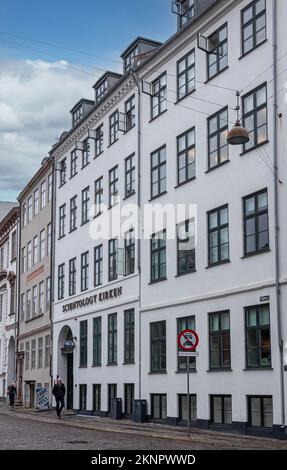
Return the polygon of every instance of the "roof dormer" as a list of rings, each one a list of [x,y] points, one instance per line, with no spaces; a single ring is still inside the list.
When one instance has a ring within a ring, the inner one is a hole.
[[[102,75],[102,77],[94,84],[93,88],[95,89],[95,103],[98,104],[113,86],[117,83],[120,78],[122,78],[122,75],[114,72],[108,71]]]
[[[120,57],[123,59],[123,71],[124,75],[128,74],[133,68],[138,66],[157,48],[163,44],[160,42],[140,37],[136,38],[125,50]]]
[[[72,116],[72,127],[75,127],[88,113],[94,105],[94,101],[85,99],[80,99],[82,100],[78,101],[70,111],[70,112]]]

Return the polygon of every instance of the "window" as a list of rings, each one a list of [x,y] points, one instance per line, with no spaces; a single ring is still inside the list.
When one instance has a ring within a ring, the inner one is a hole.
[[[134,229],[130,229],[125,235],[125,242],[124,240],[125,246],[125,275],[129,275],[134,273],[135,269],[135,238]]]
[[[2,321],[3,315],[3,310],[4,298],[4,294],[0,294],[0,321]]]
[[[183,98],[187,95],[192,91],[195,90],[195,51],[194,49],[186,55],[177,62],[177,99],[179,100]]]
[[[52,226],[50,222],[47,226],[47,257],[51,252],[52,236]]]
[[[150,361],[151,373],[166,372],[166,321],[162,321],[160,322],[150,323]]]
[[[134,384],[124,384],[124,411],[125,415],[130,416],[132,416],[134,413]]]
[[[27,207],[26,203],[23,203],[22,210],[22,227],[24,228],[27,224]]]
[[[219,166],[225,162],[229,160],[229,153],[227,141],[228,127],[228,110],[229,109],[225,108],[219,112],[208,118],[208,169],[210,170],[214,168]]]
[[[83,116],[83,106],[81,105],[76,109],[72,115],[72,121],[73,127],[77,125],[82,118]]]
[[[29,289],[26,293],[26,320],[29,320],[31,316],[31,290]]]
[[[67,160],[65,157],[60,163],[60,170],[59,185],[60,187],[64,185],[66,183],[67,167]]]
[[[109,246],[108,244],[109,250],[109,268],[108,277],[109,281],[112,281],[117,279],[117,240],[115,239],[111,239],[113,240],[109,240]]]
[[[157,197],[166,192],[166,147],[164,146],[151,154],[151,199]]]
[[[228,210],[228,206],[224,206],[211,211],[208,214],[208,251],[209,259],[208,257],[209,266],[219,264],[224,262],[229,261],[229,233]]]
[[[35,316],[37,312],[38,289],[37,285],[32,288],[32,316]]]
[[[190,316],[188,317],[178,318],[177,321],[177,335],[178,335],[183,331],[187,329],[195,331],[195,318],[194,316]],[[196,368],[196,357],[190,357],[188,358],[180,356],[177,353],[178,359],[178,372],[185,371],[187,371],[187,363],[189,363],[189,370],[195,370]],[[181,350],[178,345],[177,349],[179,354]]]
[[[269,304],[268,304],[245,308],[246,340],[246,364],[247,368],[264,368],[262,367],[271,368],[271,345],[270,322]]]
[[[241,35],[242,45],[242,53],[243,55],[247,53],[255,48],[266,40],[266,4],[265,0],[257,0],[254,1],[241,11],[241,27],[242,31]]]
[[[101,327],[101,317],[98,317],[93,319],[93,366],[100,366],[101,364],[101,334],[102,336]]]
[[[195,0],[181,0],[182,8],[181,14],[179,17],[179,26],[181,27],[194,16],[195,12]]]
[[[113,313],[108,315],[108,364],[116,364],[117,362],[117,313]]]
[[[17,255],[17,234],[15,230],[12,234],[11,245],[11,257],[12,261],[16,259]]]
[[[44,313],[44,308],[45,310],[44,303],[44,281],[41,281],[39,284],[39,314]]]
[[[134,342],[135,328],[134,309],[124,310],[124,363],[126,364],[130,363],[134,363]]]
[[[212,78],[218,74],[225,69],[228,65],[228,37],[227,24],[226,24],[211,35],[209,37],[209,42],[215,46],[212,51],[208,53],[207,57],[208,67],[208,80]]]
[[[267,190],[263,190],[250,196],[248,196],[243,199],[244,209],[244,252],[245,256],[251,254],[258,253],[262,251],[269,250],[269,239],[268,206],[268,199]]]
[[[36,235],[33,239],[33,266],[34,266],[38,263],[39,259],[39,251],[38,240],[38,236]]]
[[[265,84],[246,95],[242,98],[243,104],[243,126],[246,127],[249,133],[249,137],[250,139],[248,143],[244,144],[243,149],[245,151],[256,147],[264,143],[268,140],[268,132],[267,109],[267,85]]]
[[[93,411],[99,413],[101,410],[101,384],[93,384]]]
[[[98,157],[103,151],[103,124],[96,129],[95,152],[95,157]]]
[[[75,148],[71,153],[71,157],[70,174],[70,178],[71,178],[77,174],[77,161],[78,157],[77,155],[77,151]]]
[[[45,229],[43,229],[40,233],[40,260],[42,260],[45,256]]]
[[[89,186],[83,190],[82,193],[82,224],[84,224],[88,222],[89,220]]]
[[[29,270],[32,266],[32,244],[31,242],[32,241],[28,242],[27,247],[27,270]]]
[[[48,277],[46,280],[46,311],[50,311],[51,299],[51,277]]]
[[[26,342],[25,345],[25,369],[26,371],[29,370],[30,360],[30,342]]]
[[[108,81],[106,78],[102,83],[97,86],[95,90],[96,98],[96,103],[98,103],[106,94],[108,90]]]
[[[87,367],[87,348],[88,328],[88,324],[87,320],[83,320],[85,321],[80,321],[80,367]]]
[[[140,48],[136,47],[124,58],[124,68],[125,74],[126,74],[132,70],[134,65],[134,61],[135,57],[139,54],[139,49]]]
[[[39,189],[37,188],[34,192],[34,216],[36,216],[38,214],[39,210]]]
[[[21,272],[24,273],[25,273],[27,265],[26,267],[26,247],[23,247],[21,251]]]
[[[52,189],[53,179],[52,174],[51,172],[48,176],[48,201],[49,203],[52,199]]]
[[[213,424],[232,425],[232,400],[231,396],[227,395],[210,395],[211,407],[211,423]]]
[[[38,369],[41,369],[43,366],[43,337],[39,337],[41,338],[38,338]]]
[[[45,336],[45,368],[49,367],[50,365],[50,348],[51,340],[49,335]]]
[[[125,159],[125,196],[126,198],[134,194],[135,192],[135,181],[136,177],[135,170],[135,154],[134,154],[132,155],[131,155]]]
[[[196,267],[195,264],[195,220],[189,220],[177,225],[177,274],[180,275],[192,272],[194,272]]]
[[[76,230],[77,226],[77,196],[74,196],[74,197],[70,199],[70,232]]]
[[[210,369],[230,369],[231,365],[230,337],[230,316],[229,311],[214,313],[209,314],[209,365]]]
[[[167,108],[167,78],[166,73],[164,73],[152,83],[151,109],[151,120],[157,117],[164,112]]]
[[[79,387],[79,411],[86,411],[87,407],[87,385],[85,384],[80,384]]]
[[[248,404],[248,425],[252,427],[256,427],[273,428],[273,400],[271,396],[247,396]]]
[[[135,126],[135,97],[134,95],[128,99],[125,103],[125,130],[126,132],[130,130],[131,128]]]
[[[115,384],[108,384],[108,412],[110,413],[112,409],[112,400],[115,398],[117,398],[117,385]]]
[[[183,422],[188,420],[188,402],[187,395],[185,394],[179,394],[178,397],[179,417],[179,421]],[[189,404],[190,414],[189,418],[190,422],[191,422],[195,423],[197,419],[197,399],[196,395],[189,395]]]
[[[109,140],[110,145],[111,145],[118,140],[119,124],[119,113],[117,109],[110,117],[109,119],[110,131],[110,142]]]
[[[66,226],[66,204],[63,204],[59,209],[59,238],[61,238],[65,236]]]
[[[32,219],[32,197],[31,195],[28,199],[28,221],[29,223]]]
[[[15,314],[16,308],[15,310],[16,304],[16,287],[15,282],[11,282],[10,285],[11,288],[10,293],[10,315]]]
[[[58,300],[62,300],[64,297],[64,280],[65,276],[64,269],[65,265],[64,263],[58,266]]]
[[[41,211],[46,205],[46,181],[43,181],[41,184],[41,207],[40,205]]]
[[[81,290],[82,292],[88,290],[89,284],[89,252],[86,252],[81,255]]]
[[[83,142],[82,159],[82,168],[83,168],[88,165],[90,156],[90,146],[89,139],[85,139]]]
[[[112,207],[117,204],[119,200],[118,187],[118,166],[115,167],[109,171],[109,207]]]
[[[154,282],[166,279],[166,232],[164,229],[163,231],[152,235],[151,242],[151,282]]]
[[[35,369],[36,365],[36,339],[33,339],[31,342],[31,370],[34,369]]]
[[[72,258],[74,259],[69,260],[69,295],[71,296],[76,294],[76,258]]]
[[[94,249],[94,286],[96,287],[101,285],[103,281],[103,246],[102,244],[97,246]]]
[[[165,394],[151,394],[151,415],[152,419],[160,419],[162,420],[167,418],[167,395]]]
[[[20,299],[20,322],[23,322],[25,319],[25,295],[26,294],[22,293]],[[1,319],[1,311],[0,313],[0,321]]]
[[[5,268],[4,263],[4,247],[2,247],[0,251],[0,269],[3,270]]]
[[[177,137],[177,184],[179,185],[187,182],[196,177],[196,164],[195,141],[195,127],[186,132],[181,135]]]
[[[103,197],[103,176],[102,176],[95,181],[95,216],[99,215],[102,213]]]

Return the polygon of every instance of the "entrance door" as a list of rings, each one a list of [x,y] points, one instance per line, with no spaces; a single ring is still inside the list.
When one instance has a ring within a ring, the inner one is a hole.
[[[30,397],[29,404],[29,408],[34,408],[35,406],[35,385],[34,383],[30,383],[29,386]]]
[[[67,354],[67,409],[73,409],[73,353],[69,353],[71,354]]]

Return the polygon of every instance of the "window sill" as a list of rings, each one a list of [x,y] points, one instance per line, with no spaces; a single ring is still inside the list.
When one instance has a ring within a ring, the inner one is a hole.
[[[261,366],[257,367],[247,367],[241,370],[245,371],[243,372],[256,371],[272,371],[274,370],[272,366],[268,366],[264,367],[265,366]]]
[[[58,237],[58,241],[66,237],[66,234],[63,235]]]
[[[66,181],[64,182],[63,183],[59,185],[59,189],[63,187],[66,183]]]
[[[181,278],[183,276],[187,276],[188,274],[192,274],[197,272],[196,269],[193,269],[193,270],[183,273],[178,274],[173,277],[177,278]]]
[[[210,369],[206,370],[207,373],[218,372],[233,372],[233,369],[229,368],[213,368],[215,369]]]
[[[152,371],[154,372],[149,372],[148,375],[162,375],[167,374],[167,371]]]
[[[106,364],[107,367],[111,367],[116,366],[119,364],[116,362],[114,363],[110,363]]]
[[[230,263],[232,262],[229,260],[225,260],[227,261],[224,261],[216,263],[211,264],[206,267],[206,269],[210,269],[211,268],[216,267]]]
[[[252,151],[257,149],[258,148],[259,148],[264,145],[269,143],[269,139],[268,139],[264,141],[259,144],[256,145],[252,147],[247,149],[248,150],[245,150],[238,155],[240,156],[244,156],[246,154],[250,153]]]
[[[148,285],[153,285],[163,281],[166,281],[167,279],[167,277],[163,277],[165,278],[157,279],[159,280],[150,281]]]
[[[95,219],[101,215],[102,215],[103,212],[102,211],[93,216],[93,219]]]
[[[157,199],[162,196],[168,193],[166,192],[168,191],[165,191],[163,192],[158,195],[151,197],[148,201],[148,202],[152,202],[153,200]]]
[[[161,112],[161,113],[154,117],[149,120],[148,122],[151,123],[157,119],[168,111],[168,109],[165,109],[165,110]]]
[[[77,229],[77,227],[75,227],[75,228],[70,230],[69,233],[70,234],[76,231]]]
[[[130,128],[125,131],[124,134],[125,135],[134,128],[137,126],[134,124],[130,127]]]
[[[102,364],[92,364],[93,369],[94,368],[98,368],[102,367]]]
[[[133,362],[123,362],[122,364],[123,366],[134,365],[137,363]]]
[[[177,97],[177,99],[174,104],[175,104],[175,105],[179,103],[192,94],[196,91],[196,88],[193,89],[186,94],[180,98]]]
[[[116,138],[114,141],[114,142],[111,143],[111,141],[107,147],[108,148],[109,148],[116,143],[119,139],[120,138]]]
[[[25,323],[29,323],[33,321],[34,320],[35,320],[44,316],[44,313],[40,313],[42,314],[38,314],[34,316],[27,320],[25,320]]]
[[[120,202],[115,203],[114,205],[110,205],[108,206],[108,210],[110,210],[117,206],[119,203]]]
[[[256,45],[256,46],[245,53],[244,53],[237,59],[240,60],[241,60],[255,50],[268,41],[267,37],[266,39],[263,40],[260,44]]]
[[[223,166],[228,163],[230,163],[230,160],[229,159],[225,161],[211,168],[210,168],[204,172],[207,174]]]
[[[228,69],[229,69],[229,65],[228,65],[221,70],[215,75],[207,79],[204,83],[205,84],[209,83],[210,82],[220,75],[220,74],[224,72]]]
[[[173,188],[176,189],[183,186],[196,179],[196,176],[192,177],[181,183],[179,183]]]
[[[179,370],[175,371],[175,374],[186,374],[187,372],[187,370]],[[190,368],[189,373],[197,373],[197,370],[195,369],[191,369]]]
[[[80,225],[81,227],[85,225],[91,221],[89,219],[87,220],[86,221],[81,223]]]
[[[16,261],[17,259],[17,258],[15,255],[10,261],[10,263],[12,263]]]
[[[93,157],[94,160],[104,153],[104,151],[101,151],[101,152]]]
[[[86,369],[87,368],[87,364],[83,364],[85,365],[79,365],[79,369]]]
[[[77,171],[75,174],[71,175],[69,179],[71,180],[73,178],[79,173]]]
[[[90,163],[90,161],[89,161],[84,165],[82,165],[81,170],[82,170],[87,167]]]
[[[128,195],[127,195],[122,199],[125,200],[131,197],[136,194],[136,191],[134,191]]]
[[[268,248],[263,249],[259,251],[254,252],[243,255],[241,258],[242,259],[250,258],[250,257],[266,253],[271,252],[271,250],[268,246]]]

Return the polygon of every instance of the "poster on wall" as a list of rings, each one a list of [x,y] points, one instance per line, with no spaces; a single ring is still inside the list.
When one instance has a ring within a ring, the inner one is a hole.
[[[40,410],[50,409],[49,408],[49,391],[48,387],[37,387],[36,390],[36,408]]]

